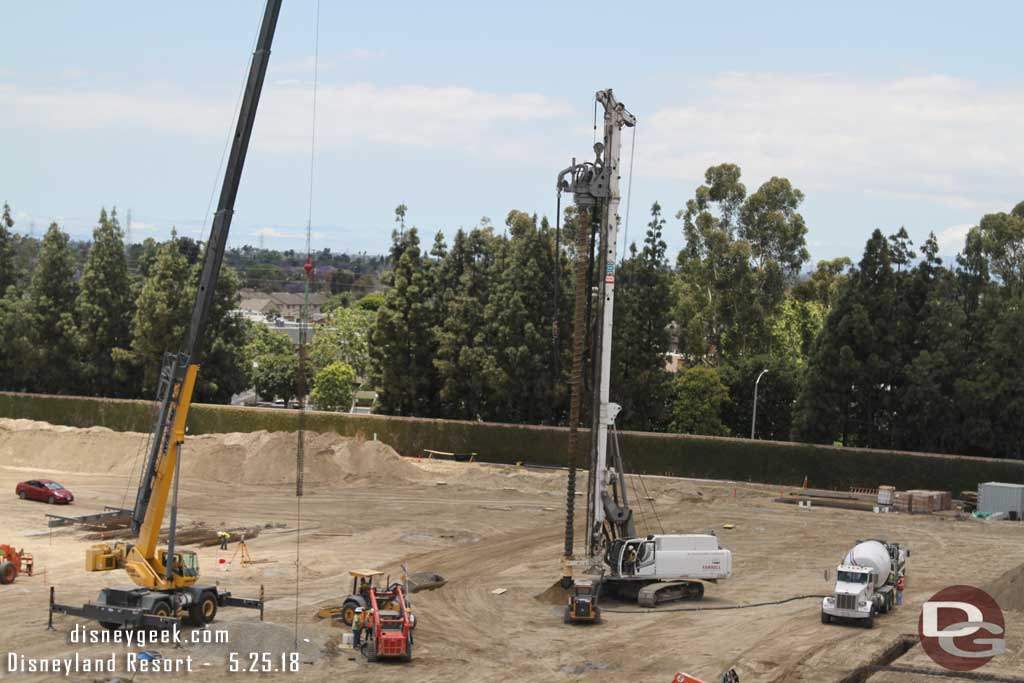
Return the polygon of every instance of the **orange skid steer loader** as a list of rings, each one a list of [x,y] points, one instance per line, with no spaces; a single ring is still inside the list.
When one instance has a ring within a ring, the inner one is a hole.
[[[370,611],[369,635],[367,642],[363,644],[362,651],[368,662],[375,662],[382,658],[395,658],[405,662],[411,661],[413,641],[412,631],[414,622],[407,608],[407,604],[400,584],[393,584],[388,590],[381,590],[373,586],[369,590]]]

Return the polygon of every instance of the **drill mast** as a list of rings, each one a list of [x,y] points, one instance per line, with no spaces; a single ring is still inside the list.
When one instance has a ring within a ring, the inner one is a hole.
[[[586,555],[591,560],[603,558],[606,541],[635,535],[635,527],[624,484],[621,457],[616,450],[614,469],[608,467],[609,426],[613,426],[620,407],[610,401],[610,379],[618,226],[619,222],[618,209],[621,200],[619,172],[622,128],[635,126],[636,120],[614,96],[612,89],[597,91],[595,97],[604,109],[603,141],[594,145],[595,158],[594,162],[574,163],[558,175],[558,191],[573,194],[580,221],[588,221],[597,231],[597,254],[589,257],[596,260],[597,292],[594,311],[598,326],[591,349],[592,390],[590,472],[587,500],[587,522]],[[583,329],[575,329],[574,334],[583,334]]]

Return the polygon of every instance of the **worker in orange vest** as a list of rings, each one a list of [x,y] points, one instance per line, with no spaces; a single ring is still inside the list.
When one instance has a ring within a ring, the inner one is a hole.
[[[903,592],[905,588],[905,580],[904,575],[900,575],[897,580],[896,585],[896,605],[901,605],[903,597]]]

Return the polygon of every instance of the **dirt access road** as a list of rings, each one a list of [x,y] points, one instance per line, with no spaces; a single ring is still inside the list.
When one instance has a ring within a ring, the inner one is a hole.
[[[818,601],[804,600],[778,606],[712,611],[642,610],[605,601],[604,606],[632,613],[608,613],[602,626],[572,627],[562,624],[561,607],[535,599],[557,580],[564,519],[564,473],[499,466],[401,460],[388,448],[325,435],[313,437],[307,453],[311,475],[301,506],[301,532],[296,532],[296,498],[287,478],[294,474],[294,435],[255,434],[192,438],[186,445],[181,486],[181,518],[217,526],[287,525],[266,530],[249,544],[254,558],[276,561],[219,573],[217,548],[199,549],[204,575],[240,596],[255,596],[264,584],[267,597],[266,622],[247,609],[224,609],[214,624],[231,638],[228,644],[151,645],[169,659],[191,657],[193,673],[149,674],[151,680],[243,680],[254,675],[265,681],[648,681],[668,683],[679,670],[716,682],[724,669],[734,665],[745,683],[836,682],[907,633],[915,633],[919,604],[944,586],[962,583],[985,586],[1002,581],[1003,601],[1024,609],[1021,584],[1006,577],[1024,563],[1021,527],[1010,523],[820,509],[804,510],[771,502],[779,487],[645,477],[646,492],[639,483],[641,528],[650,531],[715,531],[734,556],[734,578],[708,589],[703,607],[753,603],[830,590],[823,576],[857,538],[880,537],[909,544],[912,550],[905,604],[894,614],[877,618],[874,630],[820,623]],[[46,631],[47,586],[55,584],[59,601],[77,604],[94,598],[101,587],[129,583],[121,572],[85,573],[82,560],[89,543],[73,531],[46,532],[46,512],[90,513],[132,498],[133,466],[144,436],[0,420],[0,540],[34,552],[39,572],[0,589],[5,618],[0,625],[0,678],[6,681],[55,680],[54,674],[7,673],[8,652],[17,658],[117,656],[123,673],[124,645],[72,643],[68,640],[78,620],[57,617],[57,632]],[[315,618],[316,609],[347,593],[349,568],[378,567],[396,575],[403,560],[414,570],[436,570],[449,580],[444,588],[412,596],[418,623],[412,664],[369,664],[339,644],[341,631]],[[56,478],[76,493],[75,505],[58,509],[14,497],[15,482],[33,476]],[[233,651],[244,668],[251,652],[269,652],[275,663],[297,644],[299,673],[233,673],[228,670]],[[109,674],[78,674],[67,680],[106,681]],[[1019,653],[1019,632],[1009,631],[1008,647]],[[296,601],[296,538],[300,570]]]

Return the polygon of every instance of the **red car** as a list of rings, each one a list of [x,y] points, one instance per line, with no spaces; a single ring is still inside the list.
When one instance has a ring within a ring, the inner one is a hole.
[[[43,501],[52,504],[70,504],[74,499],[73,494],[55,481],[43,479],[36,479],[18,483],[16,487],[16,494],[22,499],[29,499]]]

